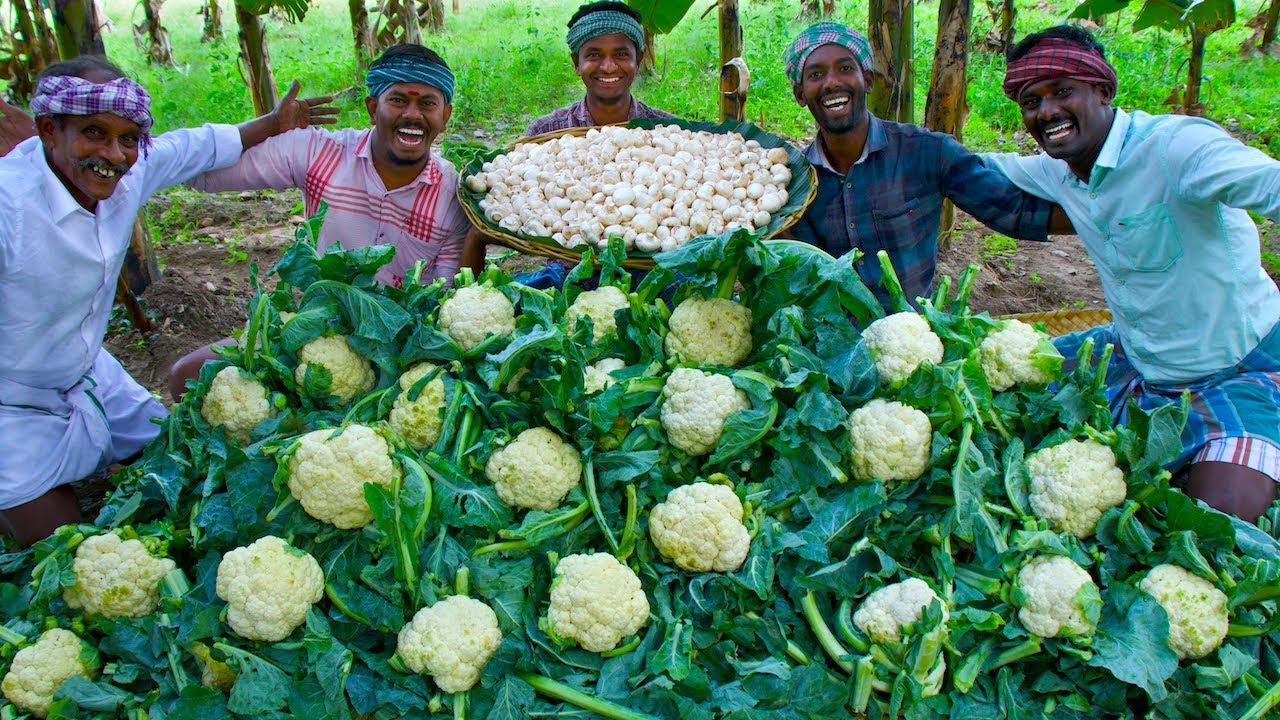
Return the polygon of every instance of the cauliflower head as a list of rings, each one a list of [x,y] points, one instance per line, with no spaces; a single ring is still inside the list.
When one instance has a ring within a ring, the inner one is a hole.
[[[1228,631],[1229,617],[1227,596],[1210,582],[1177,565],[1163,564],[1152,569],[1140,584],[1140,589],[1155,599],[1165,610],[1169,623],[1168,645],[1180,659],[1199,659],[1211,653],[1221,645]]]
[[[506,336],[515,330],[515,315],[513,303],[499,290],[487,285],[470,285],[459,289],[451,296],[442,302],[439,313],[439,328],[465,351],[477,346],[489,335]]]
[[[625,361],[618,358],[604,358],[584,368],[584,390],[590,396],[604,391],[616,382],[611,373],[626,366]]]
[[[991,388],[999,393],[1017,384],[1046,384],[1056,379],[1064,359],[1050,341],[1049,337],[1032,326],[1015,319],[1007,320],[1003,328],[989,334],[978,347],[980,364]]]
[[[1073,440],[1035,452],[1026,459],[1026,466],[1030,477],[1029,500],[1034,514],[1048,521],[1055,529],[1068,532],[1082,539],[1092,536],[1103,512],[1122,503],[1127,495],[1127,485],[1122,471],[1116,466],[1114,454],[1110,448],[1091,439],[1083,441]]]
[[[877,479],[888,482],[918,479],[928,467],[932,438],[932,426],[925,412],[899,402],[874,399],[850,414],[849,429],[852,446],[851,464],[855,478],[862,480]]]
[[[1015,600],[1020,607],[1019,619],[1029,632],[1040,637],[1087,637],[1094,634],[1100,608],[1102,603],[1098,588],[1087,571],[1069,558],[1062,556],[1041,556],[1034,559],[1020,570],[1015,583]]]
[[[881,380],[882,384],[892,384],[905,379],[923,362],[940,363],[943,357],[943,344],[923,317],[913,312],[899,312],[874,321],[863,331],[862,336],[873,359]]]
[[[916,622],[921,618],[926,608],[935,600],[940,600],[932,588],[919,578],[910,578],[903,581],[885,586],[871,593],[865,598],[853,617],[854,624],[873,641],[882,644],[894,644],[903,640],[903,626]],[[943,604],[944,618],[947,613]]]
[[[669,331],[665,341],[666,354],[675,362],[700,365],[706,364],[733,367],[746,358],[752,350],[752,316],[750,308],[728,299],[690,297],[681,302],[672,313],[668,322]]]
[[[276,411],[269,399],[267,389],[254,377],[233,366],[226,366],[214,376],[200,409],[201,416],[213,427],[224,426],[228,434],[243,444],[248,442],[250,430],[260,422],[274,416]]]
[[[295,380],[302,386],[308,366],[315,364],[328,370],[331,376],[330,394],[337,397],[342,403],[350,402],[356,395],[368,391],[374,386],[376,378],[371,363],[352,349],[346,337],[341,335],[332,335],[318,338],[303,346],[298,354],[299,364],[295,371]]]
[[[485,475],[494,485],[500,500],[509,506],[540,510],[554,510],[569,492],[581,482],[582,468],[579,451],[548,428],[537,427],[524,430],[509,444],[493,453],[486,464]]]
[[[548,629],[553,636],[572,640],[588,651],[600,653],[614,649],[623,639],[638,632],[648,622],[649,604],[639,579],[632,570],[607,553],[568,555],[556,564],[547,617]]]
[[[303,622],[310,607],[322,598],[324,591],[324,577],[318,562],[309,553],[293,547],[280,538],[273,536],[264,536],[251,544],[225,552],[217,570],[215,589],[218,597],[227,602],[227,621],[235,632],[246,639],[264,642],[277,642],[287,637]]]
[[[494,611],[482,601],[460,595],[454,595],[421,610],[398,632],[397,654],[412,671],[431,675],[439,688],[448,693],[464,692],[476,684],[485,665],[503,639]]]
[[[736,387],[728,376],[689,368],[677,368],[668,376],[663,389],[664,400],[660,411],[660,420],[672,445],[693,456],[703,455],[711,452],[719,441],[725,421],[732,412],[751,408],[747,394]]]
[[[585,316],[591,318],[593,341],[598,342],[603,338],[617,332],[616,311],[629,308],[629,301],[625,293],[615,286],[607,285],[597,289],[583,292],[577,296],[566,312],[566,317],[569,321],[570,332],[578,327],[580,318]]]
[[[177,566],[172,559],[151,557],[142,541],[134,539],[123,540],[113,532],[87,538],[77,547],[72,566],[76,584],[64,589],[63,597],[69,607],[83,609],[86,614],[96,614],[108,617],[143,617],[157,611],[160,601],[159,581]]]
[[[425,385],[415,399],[410,399],[410,389],[425,377],[436,370],[436,365],[424,362],[416,364],[400,376],[398,383],[401,390],[394,403],[389,416],[389,424],[414,449],[421,450],[433,445],[441,434],[445,401],[445,385],[441,374]]]
[[[335,429],[321,429],[303,435],[288,462],[288,486],[292,494],[311,517],[343,529],[360,528],[372,521],[373,516],[364,497],[364,484],[375,483],[389,488],[398,476],[398,471],[391,459],[389,446],[384,438],[371,428],[361,425],[349,425],[335,438]]]
[[[77,675],[93,679],[98,668],[97,653],[72,632],[61,628],[53,628],[42,633],[35,643],[18,651],[14,656],[8,671],[0,683],[0,689],[8,700],[22,710],[40,718],[47,717],[54,693],[69,678]]]
[[[750,546],[750,536],[743,522],[743,506],[736,494],[726,486],[700,482],[678,487],[671,491],[664,502],[654,506],[649,518],[650,536],[658,550],[682,569],[689,572],[729,572],[737,570],[745,560]]]

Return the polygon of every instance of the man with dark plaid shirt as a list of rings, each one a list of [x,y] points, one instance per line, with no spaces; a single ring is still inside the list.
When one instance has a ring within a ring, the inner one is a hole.
[[[818,126],[817,137],[804,153],[817,170],[819,180],[816,198],[790,233],[839,257],[857,247],[864,255],[855,263],[862,279],[887,307],[888,295],[879,285],[881,273],[875,255],[881,249],[887,252],[909,299],[930,293],[936,265],[937,243],[942,203],[946,198],[994,230],[1020,239],[1047,240],[1052,213],[1056,232],[1071,232],[1056,206],[1021,190],[949,135],[873,117],[864,104],[873,76],[870,46],[865,37],[845,25],[822,21],[802,32],[786,53],[786,68],[797,102],[811,111]]]

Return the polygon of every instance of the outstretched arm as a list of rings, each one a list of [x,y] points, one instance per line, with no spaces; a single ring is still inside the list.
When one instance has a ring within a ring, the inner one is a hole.
[[[6,155],[18,144],[36,134],[36,128],[33,118],[21,109],[8,103],[0,97],[0,156]]]
[[[295,129],[304,128],[315,125],[336,124],[338,108],[327,104],[332,102],[332,95],[301,99],[297,97],[301,85],[295,80],[286,95],[272,111],[266,114],[238,126],[243,149],[247,150],[268,138]]]

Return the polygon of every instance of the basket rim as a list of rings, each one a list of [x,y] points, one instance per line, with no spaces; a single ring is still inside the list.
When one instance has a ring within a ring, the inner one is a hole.
[[[757,236],[764,240],[774,238],[796,224],[816,198],[818,182],[817,171],[798,148],[783,138],[747,121],[730,121],[714,123],[676,118],[636,118],[625,123],[567,128],[518,139],[492,152],[482,154],[461,170],[459,177],[457,198],[471,226],[487,240],[524,253],[577,263],[583,258],[582,249],[564,247],[550,238],[529,238],[520,236],[490,223],[478,209],[478,201],[485,194],[472,192],[465,184],[466,179],[477,172],[483,164],[526,143],[540,143],[564,136],[581,136],[604,127],[632,127],[648,129],[662,125],[673,125],[695,131],[706,131],[726,134],[747,128],[750,135],[743,135],[746,140],[766,138],[773,144],[760,143],[766,147],[781,147],[787,150],[789,167],[793,169],[792,185],[798,182],[797,169],[802,170],[808,184],[807,192],[797,207],[782,217],[775,228]],[[649,269],[655,266],[654,257],[660,253],[628,252],[623,267]],[[789,184],[788,205],[792,199]],[[708,234],[696,237],[715,237]]]

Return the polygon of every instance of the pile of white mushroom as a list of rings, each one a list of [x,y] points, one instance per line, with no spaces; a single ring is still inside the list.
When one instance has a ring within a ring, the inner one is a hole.
[[[737,133],[722,134],[663,125],[651,130],[610,126],[590,130],[584,135],[564,135],[539,143],[524,143],[484,164],[481,171],[465,178],[467,188],[487,194],[478,204],[488,220],[506,230],[527,237],[549,238],[568,248],[590,245],[603,249],[611,237],[622,237],[627,249],[647,253],[672,250],[691,238],[741,228],[754,231],[765,227],[786,204],[791,176],[786,149],[766,147]]]

